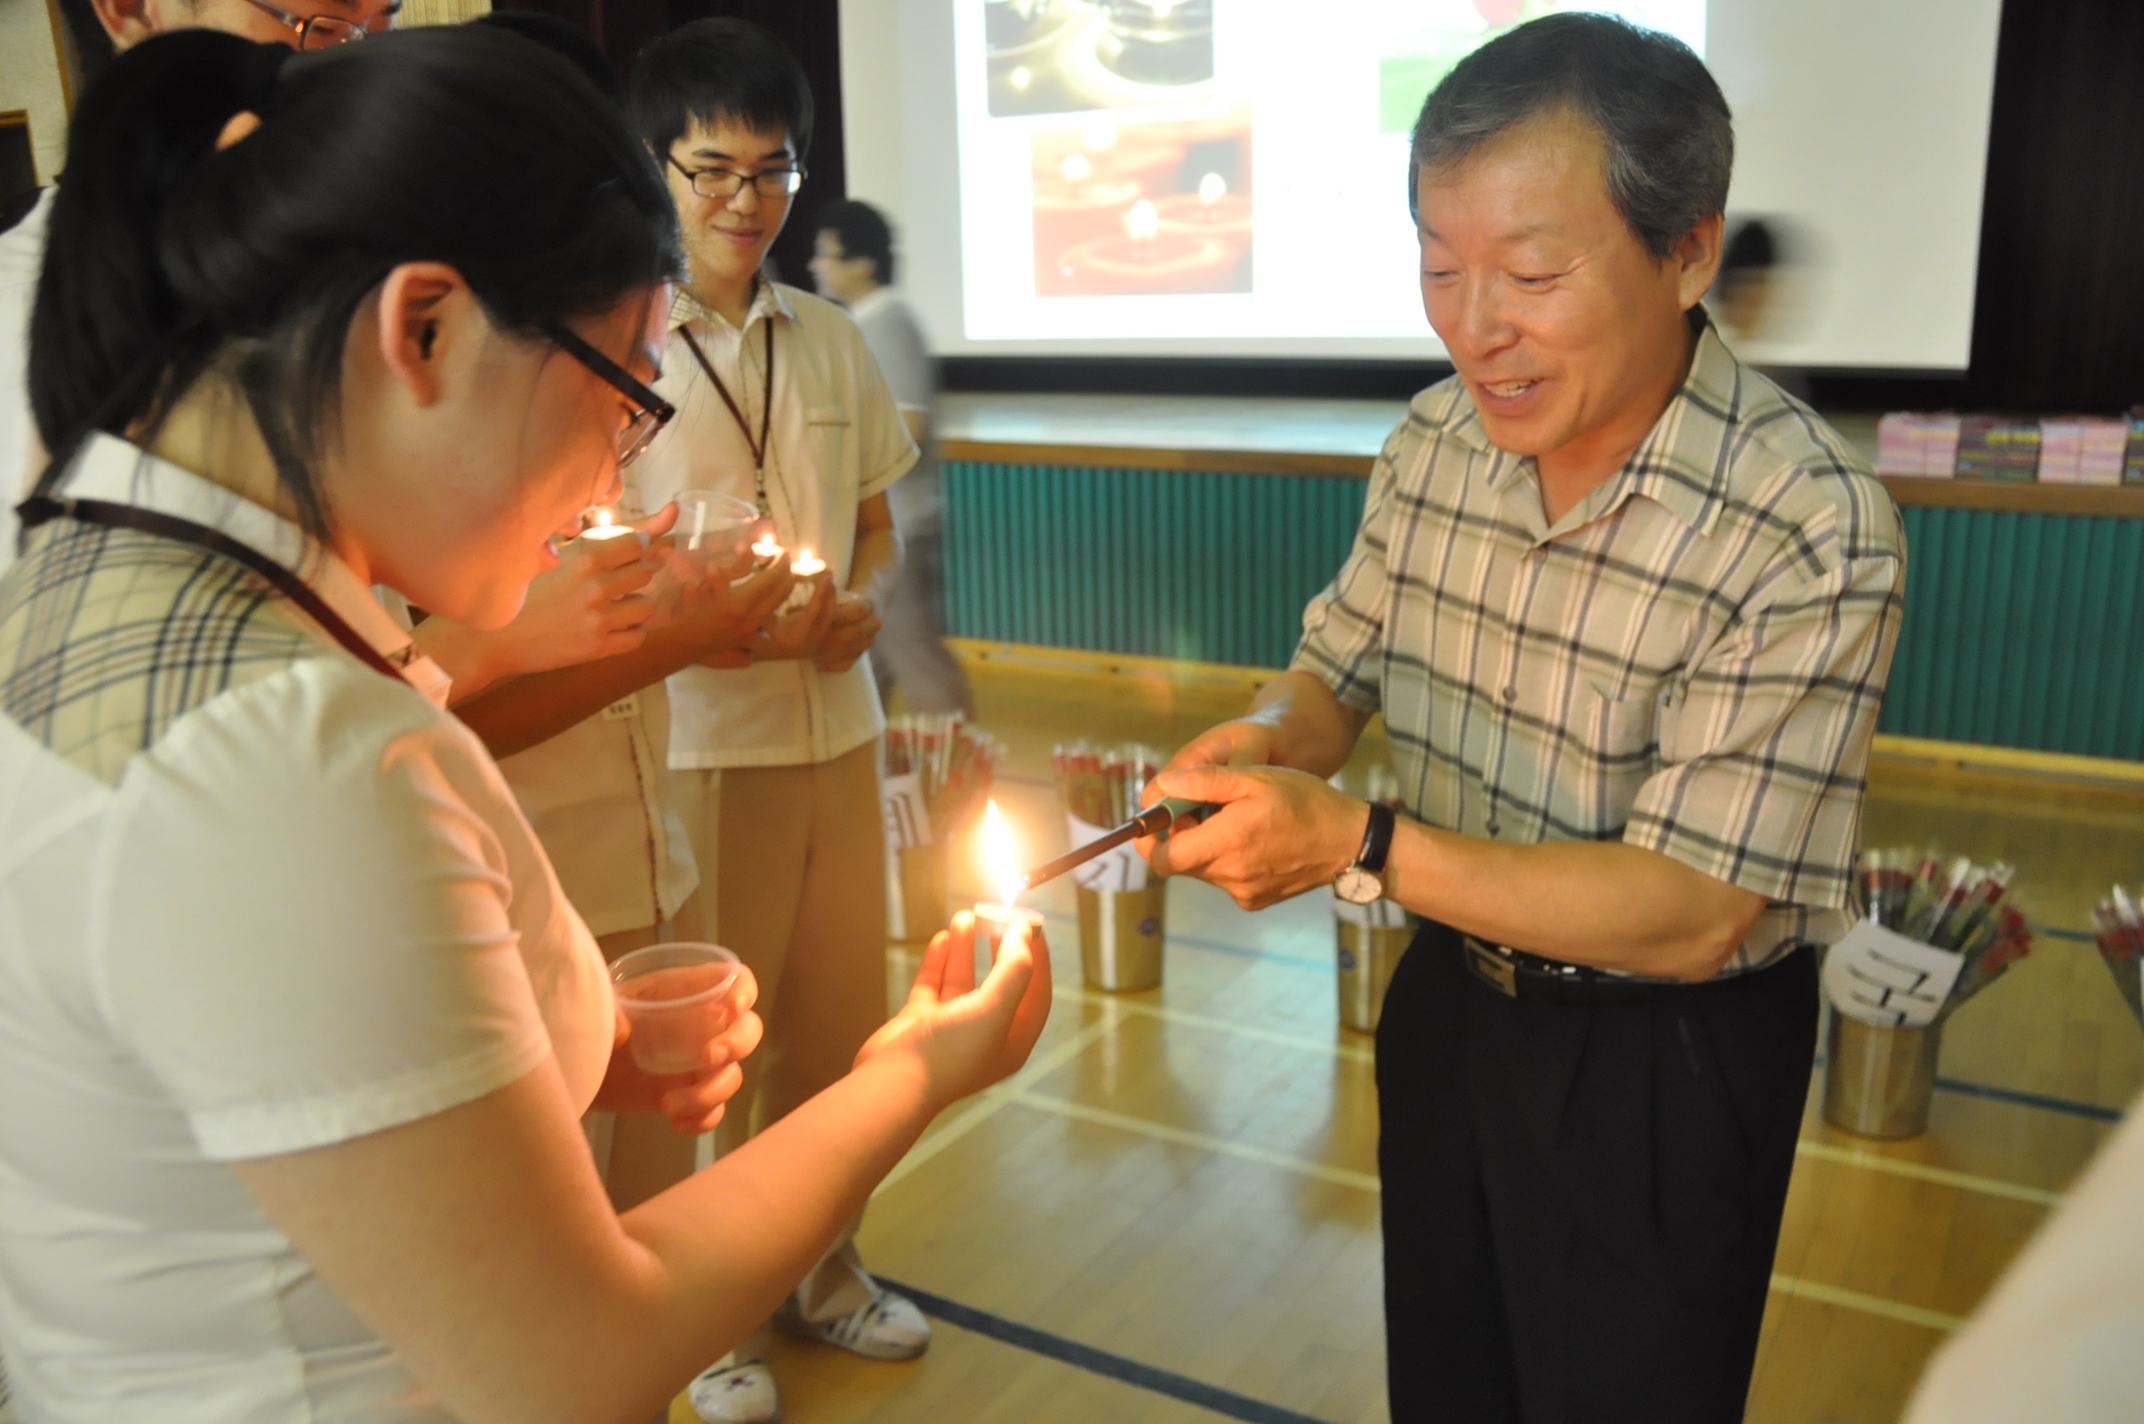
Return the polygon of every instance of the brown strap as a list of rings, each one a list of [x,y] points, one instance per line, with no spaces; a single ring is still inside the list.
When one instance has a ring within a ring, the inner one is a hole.
[[[771,315],[764,318],[766,355],[761,427],[756,441],[745,415],[697,341],[686,327],[677,328],[694,357],[715,388],[740,430],[754,459],[755,489],[762,514],[769,512],[764,474],[771,424],[771,400],[775,366],[774,322]]]
[[[95,500],[62,500],[36,495],[17,508],[25,530],[62,516],[106,527],[126,528],[200,547],[251,569],[307,614],[348,651],[375,670],[398,681],[407,682],[400,671],[293,572],[254,549],[215,530],[180,518],[127,505]]]

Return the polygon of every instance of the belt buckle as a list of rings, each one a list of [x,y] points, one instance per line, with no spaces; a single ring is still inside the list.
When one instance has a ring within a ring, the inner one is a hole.
[[[1462,936],[1469,968],[1476,976],[1490,987],[1508,998],[1517,998],[1516,980],[1517,972],[1515,965],[1473,936]]]

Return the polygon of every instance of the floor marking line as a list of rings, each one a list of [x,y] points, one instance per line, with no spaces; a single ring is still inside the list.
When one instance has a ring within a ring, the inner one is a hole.
[[[1312,1162],[1276,1152],[1065,1100],[1022,1091],[1013,1094],[1013,1101],[1025,1107],[1215,1154],[1254,1162],[1368,1192],[1381,1192],[1381,1183],[1376,1175]]]
[[[1352,1061],[1374,1064],[1374,1050],[1366,1045],[1319,1040],[1270,1030],[1080,988],[1064,990],[1059,997],[1089,1004],[1113,1004],[1128,1014],[1215,1031],[1315,1053],[1325,1053]]]
[[[1120,1018],[1120,1005],[1104,1003],[1102,1015],[1047,1052],[1030,1060],[1016,1075],[984,1091],[936,1131],[918,1142],[873,1190],[874,1197],[905,1178],[1017,1099],[1029,1083],[1037,1082],[1071,1062],[1114,1030]]]
[[[1857,1148],[1851,1148],[1805,1139],[1797,1142],[1797,1155],[1886,1174],[1926,1181],[1968,1191],[2026,1202],[2052,1208],[2064,1200],[2064,1193],[1999,1180],[1884,1155]]]
[[[1171,1371],[1088,1345],[947,1298],[900,1281],[876,1275],[885,1286],[914,1300],[926,1313],[960,1328],[1110,1379],[1165,1396],[1247,1424],[1325,1424],[1321,1420]]]
[[[1941,1331],[1955,1331],[1966,1323],[1963,1318],[1901,1303],[1860,1292],[1776,1273],[1771,1276],[1771,1289],[1786,1296],[1847,1308]]]

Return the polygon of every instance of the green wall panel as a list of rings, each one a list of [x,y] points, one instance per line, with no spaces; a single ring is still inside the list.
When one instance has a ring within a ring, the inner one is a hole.
[[[1295,646],[1302,605],[1332,578],[1351,545],[1366,485],[1353,479],[950,462],[945,466],[949,622],[960,636],[1260,667],[1283,667]],[[1905,624],[1880,729],[1898,735],[2144,761],[2144,520],[1919,508],[1904,510],[1910,559]]]
[[[958,636],[1260,667],[1284,667],[1295,647],[1303,604],[1329,581],[1347,556],[1360,517],[1366,484],[1354,479],[947,462],[944,477],[947,535],[947,596],[950,627]]]
[[[2144,520],[1945,509],[1904,509],[1909,555],[1905,623],[1880,730],[1931,739],[2144,761]]]

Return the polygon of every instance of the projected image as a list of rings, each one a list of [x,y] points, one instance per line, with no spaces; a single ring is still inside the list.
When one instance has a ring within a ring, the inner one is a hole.
[[[1168,103],[1200,98],[1214,75],[1214,0],[984,0],[989,73],[988,108],[992,116],[1029,115]]]
[[[1210,120],[1118,126],[1099,121],[1075,129],[1039,131],[1033,137],[1034,294],[1040,297],[1248,293],[1252,291],[1251,133],[1247,111]]]
[[[1512,27],[1550,14],[1577,11],[1612,14],[1677,36],[1702,55],[1704,48],[1704,9],[1702,0],[1638,0],[1634,3],[1590,3],[1586,0],[1421,0],[1419,25],[1385,41],[1378,66],[1378,129],[1384,133],[1409,133],[1429,92],[1469,53]]]

